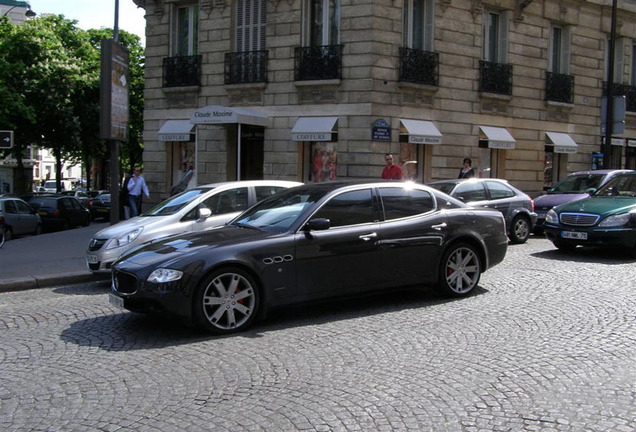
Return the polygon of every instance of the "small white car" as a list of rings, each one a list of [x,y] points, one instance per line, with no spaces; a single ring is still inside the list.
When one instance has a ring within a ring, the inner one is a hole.
[[[249,180],[202,185],[173,196],[137,217],[121,222],[97,232],[90,241],[86,253],[86,265],[91,272],[109,271],[112,264],[122,253],[145,242],[176,234],[200,230],[223,225],[254,204],[277,193],[278,191],[303,184],[298,182],[278,180]]]

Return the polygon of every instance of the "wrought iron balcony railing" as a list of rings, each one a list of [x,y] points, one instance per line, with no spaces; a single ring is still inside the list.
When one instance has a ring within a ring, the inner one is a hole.
[[[194,56],[184,56],[164,58],[163,61],[163,87],[176,87],[197,86],[201,86],[201,55],[196,55]]]
[[[480,92],[494,93],[508,95],[512,95],[512,65],[508,64],[502,64],[480,60]]]
[[[546,91],[545,100],[550,101],[572,104],[574,95],[574,77],[575,76],[550,72],[546,72]]]
[[[439,53],[401,47],[399,50],[400,60],[400,70],[399,81],[420,84],[435,86],[439,86]]]
[[[225,54],[225,84],[267,83],[267,75],[268,51],[264,50],[262,51],[236,52]]]
[[[343,45],[326,45],[328,46],[295,47],[295,80],[299,81],[306,80],[316,80],[339,79],[342,77],[342,59]]]
[[[614,83],[614,96],[626,96],[626,111],[632,112],[636,112],[636,86],[633,86],[625,84],[618,84]],[[607,97],[607,82],[603,82],[603,95]]]

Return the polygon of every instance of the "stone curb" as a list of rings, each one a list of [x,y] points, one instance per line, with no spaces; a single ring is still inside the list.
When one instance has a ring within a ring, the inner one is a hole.
[[[110,273],[94,273],[96,274],[81,272],[83,273],[73,273],[59,274],[44,276],[31,276],[19,278],[0,280],[0,293],[52,287],[57,285],[81,283],[87,282],[104,281],[110,279]]]

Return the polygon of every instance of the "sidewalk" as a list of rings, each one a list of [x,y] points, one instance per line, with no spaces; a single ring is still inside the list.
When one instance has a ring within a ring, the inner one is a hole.
[[[25,236],[7,241],[0,250],[0,292],[4,292],[56,286],[56,285],[109,280],[110,273],[93,274],[87,268],[85,262],[85,252],[92,235],[98,231],[110,225],[106,222],[93,223],[87,227],[74,228],[69,230],[42,234],[37,236]]]

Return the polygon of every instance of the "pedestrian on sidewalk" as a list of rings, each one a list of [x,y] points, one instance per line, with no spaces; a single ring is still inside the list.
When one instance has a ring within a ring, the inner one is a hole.
[[[131,217],[135,217],[140,214],[142,198],[142,192],[149,199],[149,191],[144,178],[141,174],[140,168],[136,166],[133,171],[133,174],[127,185],[129,196],[129,201],[131,212]]]

